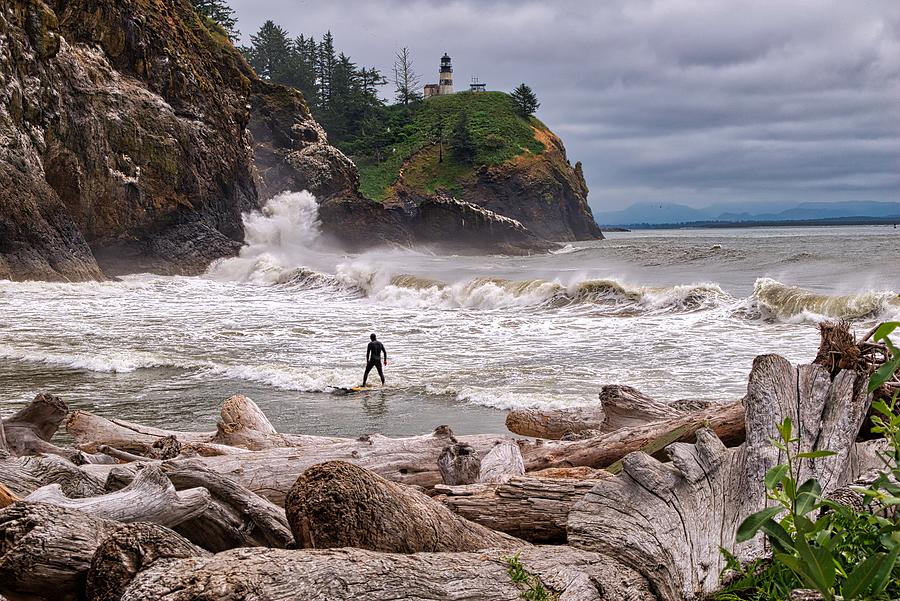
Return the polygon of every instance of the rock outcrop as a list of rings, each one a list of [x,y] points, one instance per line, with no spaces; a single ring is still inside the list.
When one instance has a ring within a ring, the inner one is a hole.
[[[519,252],[547,249],[548,245],[514,218],[509,220],[464,202],[429,197],[424,203],[375,204],[358,194],[359,177],[355,165],[329,142],[299,92],[260,80],[216,24],[198,17],[188,0],[0,0],[0,279],[86,280],[139,271],[173,274],[202,273],[212,260],[237,253],[244,240],[242,213],[259,208],[260,202],[283,190],[309,190],[321,201],[323,228],[351,248],[377,240],[401,244],[451,242],[458,247]]]
[[[580,162],[572,166],[568,160],[562,141],[551,130],[535,128],[535,137],[545,145],[544,152],[537,154],[524,154],[505,164],[497,166],[486,166],[478,169],[474,183],[465,186],[461,198],[497,213],[517,220],[540,238],[557,241],[568,241],[598,239],[604,237],[594,219],[587,200],[588,190]]]

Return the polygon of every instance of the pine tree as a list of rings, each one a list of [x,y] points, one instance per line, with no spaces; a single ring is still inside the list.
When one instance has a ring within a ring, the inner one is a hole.
[[[328,31],[317,46],[317,77],[320,99],[319,106],[327,108],[331,106],[332,100],[332,86],[334,78],[337,61],[332,33]]]
[[[517,107],[521,115],[526,118],[534,114],[540,106],[537,97],[529,86],[523,83],[512,92],[511,96]]]
[[[469,117],[467,112],[463,111],[459,115],[451,135],[450,142],[450,146],[454,156],[458,161],[468,164],[474,162],[476,151],[476,147],[469,130]]]
[[[213,20],[221,26],[233,43],[240,37],[240,33],[237,29],[237,19],[233,10],[225,0],[191,0],[192,4],[197,12],[203,16]]]
[[[414,71],[412,58],[408,48],[405,47],[400,50],[396,56],[393,67],[393,79],[395,87],[395,97],[397,102],[406,106],[413,102],[421,99],[421,94],[418,90],[421,82],[421,77]]]
[[[251,36],[251,48],[243,49],[248,61],[260,77],[278,83],[284,83],[288,76],[293,52],[292,45],[285,30],[270,20],[265,22],[257,33]]]

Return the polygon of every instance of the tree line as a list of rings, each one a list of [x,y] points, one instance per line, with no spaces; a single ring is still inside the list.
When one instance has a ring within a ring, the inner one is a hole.
[[[368,156],[380,162],[384,151],[398,133],[409,121],[416,104],[422,101],[421,84],[422,78],[416,71],[409,48],[403,48],[396,54],[391,73],[395,103],[405,108],[400,111],[390,110],[381,98],[381,89],[389,83],[387,76],[374,67],[361,67],[343,52],[337,51],[333,34],[329,30],[318,41],[312,36],[301,35],[294,37],[272,20],[268,20],[250,38],[250,45],[238,47],[258,75],[264,79],[301,90],[315,118],[328,133],[330,141],[350,154]],[[196,10],[205,17],[218,23],[234,42],[240,36],[235,15],[226,0],[191,0]],[[453,128],[453,146],[459,159],[474,158],[474,148],[467,130],[467,118],[463,115]],[[522,83],[511,95],[524,118],[532,115],[540,105],[531,88]]]

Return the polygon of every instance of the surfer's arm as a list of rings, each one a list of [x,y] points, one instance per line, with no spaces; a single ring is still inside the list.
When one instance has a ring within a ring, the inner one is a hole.
[[[387,352],[385,347],[383,346],[382,345],[382,349],[384,356],[384,363],[386,366],[388,359]]]

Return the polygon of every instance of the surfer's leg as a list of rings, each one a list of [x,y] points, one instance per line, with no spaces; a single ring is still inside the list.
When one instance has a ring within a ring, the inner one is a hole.
[[[376,367],[381,380],[382,385],[386,384],[385,383],[385,379],[381,362],[376,360],[375,365]]]
[[[369,362],[366,367],[364,375],[363,383],[363,387],[367,386],[366,385],[367,379],[370,372],[373,366],[373,362]],[[380,366],[379,368],[379,373],[380,371]]]

